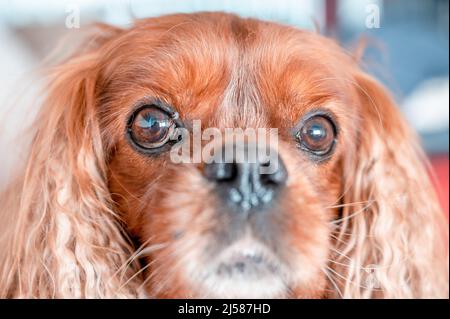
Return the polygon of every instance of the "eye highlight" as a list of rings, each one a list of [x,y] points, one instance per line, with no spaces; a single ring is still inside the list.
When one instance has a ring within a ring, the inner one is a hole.
[[[302,124],[302,126],[295,136],[301,148],[317,156],[324,156],[329,154],[335,143],[336,133],[336,129],[335,125],[331,119],[324,115],[313,115],[305,120]]]
[[[146,151],[158,150],[167,144],[175,136],[177,125],[176,121],[178,114],[162,108],[157,105],[144,105],[134,112],[129,119],[127,126],[127,133],[132,143],[141,150]]]

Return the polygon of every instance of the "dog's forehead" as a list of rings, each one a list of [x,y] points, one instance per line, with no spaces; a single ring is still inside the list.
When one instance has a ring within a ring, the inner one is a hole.
[[[121,105],[125,111],[132,106],[134,101],[150,96],[164,100],[178,111],[182,117],[201,119],[209,125],[229,127],[236,126],[268,126],[270,121],[280,122],[280,116],[294,121],[305,108],[318,106],[318,101],[322,101],[335,97],[344,90],[337,85],[335,78],[345,76],[335,74],[334,69],[338,65],[329,60],[333,55],[345,57],[338,49],[319,36],[293,28],[271,23],[225,15],[218,19],[213,19],[207,15],[196,18],[169,23],[164,20],[142,22],[136,30],[131,30],[128,37],[123,38],[122,50],[117,52],[118,68],[114,69],[107,90],[110,95],[118,94],[122,97],[128,96],[127,102]]]

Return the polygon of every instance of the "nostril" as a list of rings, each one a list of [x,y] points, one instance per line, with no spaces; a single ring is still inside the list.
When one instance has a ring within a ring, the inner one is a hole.
[[[274,184],[275,184],[271,176],[273,174],[267,173],[267,169],[270,168],[270,162],[268,159],[268,161],[261,163],[260,164],[260,170],[259,174],[260,176],[260,180],[263,185]]]
[[[265,161],[260,163],[260,166],[263,167],[267,168],[270,167],[271,163],[270,159],[269,159]]]
[[[207,163],[204,168],[204,174],[208,179],[219,182],[220,181],[232,181],[237,178],[238,172],[237,165],[234,163]]]
[[[263,185],[270,185],[277,186],[285,183],[287,176],[287,172],[281,159],[278,159],[278,163],[270,162],[270,160],[260,164],[260,167],[264,168],[263,173],[260,174],[260,180]],[[274,167],[270,170],[272,164]]]

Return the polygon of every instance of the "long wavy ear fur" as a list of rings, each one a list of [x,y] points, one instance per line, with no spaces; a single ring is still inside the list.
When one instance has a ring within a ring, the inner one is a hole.
[[[127,263],[133,250],[122,231],[119,219],[114,212],[107,185],[105,152],[102,143],[96,111],[96,88],[98,73],[99,47],[108,39],[101,37],[96,47],[73,58],[53,70],[48,90],[48,94],[35,125],[36,131],[26,168],[22,175],[0,199],[0,297],[68,298],[77,297],[138,297],[141,278],[133,276],[138,267]],[[362,129],[358,133],[356,152],[349,152],[345,161],[344,188],[342,218],[336,224],[333,268],[339,285],[339,296],[351,298],[383,297],[387,298],[448,297],[448,233],[447,224],[438,206],[424,163],[424,157],[414,135],[403,120],[391,99],[380,85],[362,72],[355,72],[355,82],[360,95]],[[112,30],[112,36],[120,31]]]
[[[48,94],[35,124],[36,132],[25,171],[3,196],[0,214],[4,230],[0,239],[0,297],[50,298],[69,298],[136,297],[139,293],[139,280],[129,280],[136,269],[127,263],[133,249],[121,230],[120,222],[113,210],[106,180],[106,156],[102,144],[96,112],[96,88],[99,48],[106,39],[98,36],[97,47],[72,58],[62,65],[53,69],[47,90]],[[107,28],[111,34],[118,34],[118,29],[102,27],[103,31]]]
[[[362,129],[358,134],[359,139],[356,143],[356,152],[348,154],[346,162],[342,217],[336,226],[336,247],[332,258],[337,261],[333,264],[335,274],[339,274],[340,290],[341,298],[448,298],[448,225],[438,203],[426,167],[426,161],[416,137],[410,129],[384,88],[367,74],[357,71],[354,78],[362,111],[360,120]]]

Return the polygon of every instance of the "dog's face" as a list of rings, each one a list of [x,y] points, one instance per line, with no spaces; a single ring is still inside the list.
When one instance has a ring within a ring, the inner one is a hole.
[[[144,286],[148,297],[211,297],[374,298],[448,297],[448,222],[444,221],[423,162],[419,144],[384,87],[360,69],[354,58],[320,35],[280,25],[218,13],[201,13],[166,16],[142,21],[128,29],[100,25],[100,32],[64,63],[53,68],[42,107],[35,122],[35,134],[24,172],[0,202],[2,234],[0,244],[0,297],[139,297]]]
[[[108,59],[108,78],[104,79],[103,101],[100,105],[103,133],[114,147],[109,166],[110,191],[130,231],[149,251],[145,259],[148,295],[160,297],[321,297],[325,286],[325,268],[330,248],[331,221],[339,215],[336,205],[342,192],[342,159],[345,153],[351,153],[353,145],[349,141],[355,131],[355,103],[349,75],[341,65],[350,59],[330,42],[312,34],[271,24],[225,16],[206,15],[199,19],[163,19],[155,25],[143,23],[135,32],[121,39],[121,45]],[[169,138],[174,128],[183,127],[192,132],[192,120],[201,120],[202,129],[213,127],[222,131],[226,128],[278,128],[278,168],[270,174],[260,173],[257,168],[265,163],[173,163],[169,155],[172,142]]]
[[[329,252],[331,223],[338,212],[331,206],[338,204],[341,191],[341,159],[344,152],[351,152],[351,144],[347,142],[354,129],[351,114],[355,112],[352,97],[344,94],[349,91],[348,75],[339,72],[342,66],[330,65],[329,55],[337,54],[345,61],[346,57],[330,43],[317,39],[315,35],[269,24],[226,17],[220,22],[209,16],[197,21],[169,21],[156,31],[145,25],[129,39],[124,39],[122,44],[129,47],[113,57],[116,61],[103,94],[109,98],[101,107],[105,121],[104,134],[111,137],[115,147],[109,166],[111,192],[132,234],[152,250],[145,259],[149,276],[147,286],[150,295],[160,296],[229,297],[282,297],[291,296],[318,297],[322,295],[325,284],[324,270]],[[226,128],[278,128],[278,168],[271,174],[263,174],[253,168],[259,164],[186,164],[173,163],[169,156],[171,141],[167,139],[171,129],[178,127],[192,128],[192,120],[200,120],[203,129],[213,127],[222,131]]]

